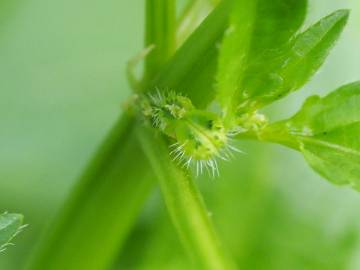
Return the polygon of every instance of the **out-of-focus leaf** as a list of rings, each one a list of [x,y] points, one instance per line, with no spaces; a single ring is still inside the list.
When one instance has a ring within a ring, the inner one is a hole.
[[[10,241],[19,233],[20,233],[23,227],[23,216],[20,214],[6,213],[4,213],[0,215],[0,253],[5,250],[7,246],[12,245]]]
[[[306,13],[307,0],[277,0],[273,1],[261,0],[252,1],[240,0],[234,2],[229,25],[220,50],[220,57],[217,78],[218,86],[217,88],[219,101],[225,110],[228,110],[231,115],[238,105],[238,101],[243,99],[247,92],[243,86],[243,81],[246,77],[253,76],[257,76],[259,71],[266,69],[268,65],[268,60],[272,60],[277,54],[279,49],[283,47],[302,24]]]
[[[266,63],[262,63],[263,59],[255,60],[247,71],[243,83],[240,88],[241,94],[236,103],[243,107],[256,109],[283,97],[303,86],[315,73],[323,63],[340,35],[347,21],[350,12],[346,10],[339,10],[322,19],[307,30],[293,38],[285,47],[273,55],[273,58],[267,58]]]
[[[125,113],[115,126],[99,149],[78,183],[76,187],[41,244],[26,269],[38,270],[43,269],[83,269],[92,270],[109,268],[126,238],[139,212],[153,185],[149,165],[137,140],[133,135],[134,121],[132,116]]]
[[[324,177],[336,184],[343,185],[351,185],[356,189],[360,190],[360,142],[359,138],[360,132],[360,82],[356,82],[340,88],[323,98],[317,96],[313,96],[307,99],[302,108],[295,116],[287,120],[270,125],[264,133],[264,139],[279,136],[278,142],[292,146],[301,151],[312,168]]]

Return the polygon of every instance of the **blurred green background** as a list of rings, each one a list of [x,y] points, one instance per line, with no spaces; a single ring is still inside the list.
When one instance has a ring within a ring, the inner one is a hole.
[[[22,212],[30,226],[15,240],[16,245],[0,255],[0,269],[9,270],[21,269],[92,155],[121,112],[121,104],[130,93],[124,74],[126,61],[142,49],[144,1],[26,0],[2,0],[0,4],[0,211]],[[241,269],[270,269],[283,270],[312,269],[323,270],[360,269],[360,194],[350,189],[333,186],[312,171],[299,154],[279,146],[250,142],[240,142],[239,147],[247,153],[236,157],[235,161],[221,164],[221,177],[216,179],[197,178],[220,235],[229,251],[234,255]],[[341,39],[323,68],[303,90],[290,96],[268,109],[274,120],[290,115],[297,110],[306,96],[316,93],[324,94],[345,83],[360,79],[360,2],[356,0],[332,0],[322,1],[310,0],[307,25],[338,8],[352,8],[351,19]],[[150,197],[114,269],[191,269],[190,265],[167,216],[157,189]]]

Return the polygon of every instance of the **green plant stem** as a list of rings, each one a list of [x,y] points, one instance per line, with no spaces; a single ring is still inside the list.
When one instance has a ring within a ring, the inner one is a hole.
[[[103,145],[100,149],[68,201],[51,229],[51,233],[44,240],[29,267],[34,270],[51,269],[104,269],[109,267],[125,239],[153,184],[149,176],[150,170],[138,142],[132,131],[134,124],[133,117],[125,113]],[[171,55],[174,49],[175,35],[174,25],[175,21],[175,0],[148,0],[146,4],[146,45],[156,45],[155,49],[146,61],[146,77],[150,78],[156,74],[164,63]]]
[[[154,46],[154,48],[150,54],[145,58],[145,81],[150,80],[155,77],[155,76],[163,66],[166,61],[172,56],[176,48],[175,42],[176,28],[176,5],[175,0],[146,0],[146,21],[145,43],[145,47]]]
[[[176,167],[170,159],[168,149],[162,137],[153,136],[153,131],[146,128],[139,128],[137,134],[154,172],[159,182],[164,199],[173,222],[188,252],[200,269],[212,270],[229,269],[236,269],[225,256],[217,238],[201,197],[190,177],[185,175],[184,171]],[[188,43],[176,53],[174,60],[169,63],[152,83],[153,87],[162,87],[165,83],[165,90],[170,88],[174,90],[181,89],[181,85],[187,78],[191,85],[198,81],[191,76],[202,74],[197,77],[208,85],[209,80],[204,80],[203,74],[208,75],[214,72],[212,68],[203,73],[195,72],[191,74],[191,68],[199,65],[198,60],[209,63],[209,60],[216,59],[215,41],[221,37],[226,25],[226,15],[229,7],[227,3],[221,6],[204,24],[194,35],[203,37],[205,39],[190,38]],[[166,1],[151,1],[147,2],[147,45],[150,46],[156,38],[152,33],[157,29],[154,23],[158,18],[154,12],[155,2],[159,2],[156,7],[161,12]],[[156,58],[163,59],[162,65],[166,62],[163,55],[158,55],[159,51],[155,51],[147,58],[145,74],[157,75]],[[171,36],[171,40],[167,42],[168,49],[172,48],[175,36]],[[157,41],[161,44],[162,37],[160,36]],[[168,7],[173,5],[167,3]],[[188,89],[190,94],[192,89]],[[175,23],[171,20],[170,24]]]
[[[50,229],[50,233],[45,237],[28,268],[32,270],[42,270],[105,269],[111,264],[124,241],[137,215],[153,184],[149,176],[150,170],[148,163],[133,132],[134,120],[131,116],[124,114],[98,152],[67,202]],[[183,82],[192,83],[203,86],[210,84],[208,77],[203,76],[207,73],[192,72],[198,64],[197,59],[206,59],[212,61],[211,57],[216,57],[216,51],[213,37],[219,37],[227,22],[226,13],[223,5],[205,20],[204,25],[189,38],[184,47],[180,49],[180,55],[171,59],[170,63],[165,67],[158,78],[152,82],[151,86],[142,88],[148,90],[157,85],[163,86],[167,84],[174,89],[181,89]],[[208,87],[200,87],[197,95],[206,95]],[[192,47],[190,43],[194,42],[198,45],[197,40],[201,40],[201,46]],[[175,70],[169,71],[167,67],[171,67]],[[215,53],[208,54],[209,50]],[[172,75],[168,78],[166,74]]]
[[[203,22],[186,41],[181,48],[177,50],[171,61],[167,62],[155,80],[151,81],[149,85],[150,89],[157,88],[161,91],[166,91],[169,89],[176,91],[187,96],[192,100],[193,104],[199,108],[204,108],[209,104],[215,95],[214,81],[210,78],[214,78],[217,70],[217,60],[219,51],[217,46],[221,40],[225,31],[228,26],[228,17],[232,4],[232,0],[223,0],[209,15]]]
[[[179,48],[183,43],[200,24],[203,20],[209,13],[213,9],[216,4],[211,1],[205,0],[190,0],[184,9],[179,17],[177,24],[178,25],[177,29],[176,44]]]
[[[286,129],[282,124],[282,122],[278,122],[280,123],[271,124],[256,132],[254,131],[249,131],[244,133],[240,133],[236,135],[236,139],[241,140],[255,140],[284,145],[294,150],[299,151],[299,142],[292,136],[288,133]]]
[[[158,179],[164,199],[173,222],[188,252],[200,269],[212,270],[229,269],[235,269],[233,263],[226,257],[218,240],[201,196],[191,179],[181,168],[177,167],[170,158],[166,144],[159,134],[155,134],[149,127],[138,128],[137,134],[154,172]]]
[[[233,269],[228,261],[225,257],[217,239],[203,202],[201,197],[196,188],[193,184],[190,177],[185,175],[183,171],[177,168],[172,162],[169,157],[169,152],[163,139],[159,137],[151,136],[152,131],[147,129],[139,127],[137,134],[154,172],[158,179],[169,213],[178,232],[188,252],[200,268],[208,270]],[[174,86],[174,89],[180,89],[179,84],[180,80],[179,73],[183,79],[189,76],[189,80],[194,84],[197,80],[191,80],[191,75],[187,75],[181,74],[182,68],[188,68],[197,64],[195,59],[202,59],[207,61],[212,58],[214,45],[213,41],[217,40],[223,31],[225,23],[218,23],[226,20],[220,14],[224,15],[227,9],[223,8],[208,20],[212,25],[203,26],[197,34],[206,37],[205,42],[193,39],[191,49],[188,44],[184,46],[185,51],[180,49],[174,58],[177,65],[172,67],[175,76],[169,78],[164,75],[164,70],[153,83],[154,87],[162,86],[164,81],[168,83],[166,88]],[[155,45],[155,50],[147,57],[145,69],[145,74],[154,76],[159,72],[158,66],[165,64],[167,55],[174,47],[175,36],[171,33],[165,38],[161,35],[154,34],[157,30],[161,31],[157,25],[158,20],[167,20],[171,28],[175,22],[166,17],[166,15],[160,16],[160,13],[170,8],[172,13],[174,2],[163,0],[155,1],[147,0],[147,29],[146,46]],[[208,57],[204,57],[204,53],[210,50],[212,55]],[[161,48],[162,44],[168,47],[159,52],[156,47]],[[214,21],[214,17],[219,19]],[[183,53],[188,54],[183,57]]]
[[[112,131],[110,135],[102,146],[86,171],[65,207],[53,226],[51,234],[47,236],[44,244],[36,255],[29,269],[38,270],[77,270],[82,269],[91,270],[106,269],[110,266],[141,208],[153,184],[150,177],[148,164],[132,131],[134,124],[131,116],[125,114]]]

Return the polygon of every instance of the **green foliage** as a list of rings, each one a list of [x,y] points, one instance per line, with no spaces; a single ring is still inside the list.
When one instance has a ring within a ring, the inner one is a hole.
[[[348,16],[348,11],[340,10],[324,18],[304,32],[296,34],[305,19],[307,0],[245,1],[223,0],[183,44],[183,37],[176,41],[179,31],[175,26],[175,2],[171,0],[148,1],[146,8],[146,45],[144,79],[137,85],[139,94],[131,98],[123,116],[87,169],[78,186],[31,265],[29,269],[104,269],[110,266],[124,242],[153,184],[153,178],[157,178],[169,215],[186,249],[199,269],[235,269],[234,263],[227,256],[217,236],[201,196],[192,180],[191,170],[185,168],[192,158],[209,165],[216,172],[217,165],[213,158],[221,155],[221,149],[232,148],[229,137],[237,133],[237,139],[250,137],[281,143],[303,152],[310,165],[321,174],[338,184],[351,184],[359,189],[360,167],[359,145],[355,138],[360,131],[357,122],[359,118],[357,91],[359,87],[357,83],[340,89],[324,98],[312,97],[305,104],[302,110],[291,119],[268,125],[266,116],[256,110],[281,98],[303,86],[320,67],[342,31]],[[273,241],[273,235],[267,233],[267,214],[262,212],[255,215],[253,224],[264,238]],[[254,260],[250,252],[242,251],[238,265],[251,265],[251,269],[267,268]],[[246,239],[238,245],[251,248],[253,239],[264,256],[265,245],[262,237],[247,239],[246,234],[241,235]],[[169,154],[176,153],[175,160],[183,157],[189,161],[181,166],[171,161]],[[161,132],[154,132],[143,120],[143,114],[153,122],[152,126]],[[152,96],[144,97],[157,88],[159,92],[159,98]],[[169,151],[168,146],[176,148]],[[190,10],[183,14],[192,14]],[[262,198],[265,206],[267,200]]]
[[[298,89],[306,83],[315,73],[323,63],[340,35],[347,21],[350,12],[346,10],[339,10],[322,19],[317,23],[304,32],[295,37],[293,41],[290,44],[290,49],[286,53],[285,60],[282,67],[277,71],[279,76],[283,81],[276,91],[272,89],[271,98],[263,97],[262,103],[270,102],[280,98]]]
[[[228,24],[228,16],[231,8],[230,1],[226,0],[221,2],[192,34],[187,40],[176,52],[172,58],[163,68],[160,73],[148,87],[149,90],[156,88],[163,92],[170,90],[177,92],[190,98],[193,104],[200,109],[206,108],[213,99],[215,95],[214,90],[214,77],[217,69],[218,45],[222,38],[225,30]]]
[[[0,253],[4,251],[8,246],[13,245],[11,242],[16,235],[20,233],[23,229],[24,228],[23,221],[23,217],[21,214],[7,213],[2,213],[4,214],[0,214]]]
[[[221,52],[218,76],[218,99],[224,110],[225,115],[230,115],[230,122],[232,116],[255,110],[275,101],[300,88],[311,78],[322,64],[342,31],[348,17],[349,12],[345,10],[339,10],[324,18],[304,32],[299,34],[293,34],[301,26],[305,13],[306,1],[291,1],[285,5],[282,1],[266,2],[274,10],[262,9],[257,9],[256,1],[240,1],[236,4],[227,34],[224,39]],[[281,17],[277,14],[286,14]]]
[[[273,134],[282,134],[281,139],[285,144],[292,145],[301,151],[312,168],[333,183],[341,185],[350,185],[356,189],[360,190],[360,142],[359,138],[360,130],[360,82],[356,82],[342,87],[336,90],[325,97],[313,96],[308,98],[299,112],[289,119],[281,122],[270,125],[265,132],[264,136],[277,136]]]
[[[350,120],[360,115],[355,103],[353,108],[347,104],[348,100],[344,101],[336,94],[346,92],[343,88],[321,101],[316,98],[310,98],[300,113],[290,121],[281,122],[282,128],[277,123],[266,127],[266,123],[257,124],[252,112],[263,106],[273,102],[300,88],[309,80],[323,63],[347,22],[349,12],[345,10],[339,10],[322,19],[303,33],[293,35],[301,25],[307,1],[293,1],[284,6],[284,1],[267,2],[261,5],[261,1],[236,1],[230,17],[230,26],[224,38],[221,50],[218,75],[218,102],[222,105],[225,122],[229,127],[238,125],[237,129],[242,133],[252,133],[259,138],[277,141],[302,151],[310,165],[321,174],[332,181],[339,184],[350,184],[359,189],[360,169],[357,165],[360,160],[355,138],[359,133],[359,128]],[[336,97],[332,103],[333,111],[329,115],[322,114],[318,117],[313,110],[321,108],[329,114],[329,100],[334,96]],[[283,135],[287,132],[302,141],[300,145]],[[337,123],[336,118],[340,120],[339,126],[322,130],[322,126]],[[344,88],[351,88],[355,93],[356,84]],[[347,121],[351,121],[351,126],[344,126]],[[283,13],[289,16],[278,16]],[[265,8],[268,4],[271,9]],[[352,114],[345,110],[351,110]],[[310,121],[314,125],[308,125]]]
[[[339,10],[324,18],[304,32],[295,36],[278,53],[275,57],[267,58],[265,63],[270,63],[265,69],[259,68],[255,60],[255,65],[244,80],[243,89],[246,91],[240,99],[240,107],[244,110],[253,110],[275,101],[298,89],[306,83],[315,73],[323,63],[343,29],[348,17],[349,12],[345,10]]]
[[[113,261],[117,251],[121,246],[139,210],[141,203],[145,200],[152,185],[153,178],[148,176],[150,169],[138,141],[137,137],[133,132],[133,127],[140,124],[133,116],[130,109],[130,116],[127,112],[120,120],[87,169],[78,186],[58,218],[54,226],[30,264],[28,269],[63,269],[64,265],[69,269],[79,269],[83,267],[87,269],[102,269],[108,267]],[[170,86],[174,89],[181,89],[184,82],[201,85],[209,85],[209,79],[201,72],[188,72],[199,64],[195,60],[216,62],[216,52],[213,39],[218,39],[222,29],[225,28],[228,9],[228,5],[221,4],[189,39],[172,59],[163,67],[158,76],[142,89],[144,92],[152,90],[154,86]],[[161,9],[153,9],[147,16],[160,16]],[[202,205],[195,199],[196,208],[192,211],[202,211]],[[190,43],[199,40],[203,41],[197,46],[192,46]],[[103,213],[106,218],[97,219],[99,213]],[[128,166],[128,160],[133,160],[132,166]],[[162,52],[158,50],[152,52],[156,54]],[[204,261],[204,257],[199,257],[200,261]],[[163,27],[156,27],[159,32]],[[205,223],[207,216],[203,216]],[[207,28],[202,25],[214,27]],[[210,50],[211,54],[205,56]],[[205,238],[208,233],[204,232]]]
[[[226,118],[229,114],[230,119],[235,114],[239,107],[244,107],[243,102],[248,101],[249,103],[253,102],[256,91],[261,91],[268,95],[267,89],[262,89],[252,81],[253,86],[249,86],[249,81],[256,80],[260,80],[259,76],[270,76],[274,71],[271,66],[273,61],[278,57],[279,52],[289,41],[292,36],[301,25],[305,17],[307,1],[303,0],[287,1],[278,0],[269,2],[265,0],[250,1],[243,0],[239,1],[234,1],[233,8],[230,18],[230,24],[225,34],[220,51],[217,79],[217,98],[223,108]]]

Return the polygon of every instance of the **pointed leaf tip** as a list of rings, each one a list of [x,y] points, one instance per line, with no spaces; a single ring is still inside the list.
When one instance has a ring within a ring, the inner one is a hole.
[[[276,0],[272,1],[262,0],[253,1],[243,0],[232,0],[233,6],[230,17],[230,25],[221,45],[218,67],[217,79],[217,100],[220,104],[224,112],[226,119],[232,118],[239,112],[239,108],[247,109],[252,104],[258,105],[257,98],[263,94],[269,96],[263,89],[269,89],[269,85],[276,87],[280,84],[283,79],[273,69],[275,62],[278,63],[279,53],[288,43],[297,32],[303,23],[306,13],[308,0]],[[283,66],[282,62],[279,66]]]
[[[340,9],[336,11],[332,14],[334,15],[338,15],[336,16],[342,17],[346,19],[348,19],[348,18],[350,14],[350,10],[348,9]]]

